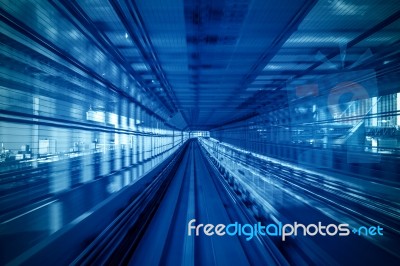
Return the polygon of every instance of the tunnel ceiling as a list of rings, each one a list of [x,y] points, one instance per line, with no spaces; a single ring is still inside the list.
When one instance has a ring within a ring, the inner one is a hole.
[[[125,1],[81,0],[76,2],[68,1],[64,5],[71,13],[87,22],[93,35],[99,34],[106,38],[124,63],[147,91],[160,99],[170,112],[170,120],[180,128],[206,130],[255,115],[261,110],[273,109],[287,104],[286,85],[289,81],[310,79],[339,71],[376,68],[398,64],[400,32],[400,6],[397,1],[303,0],[257,0],[195,1],[167,0]]]

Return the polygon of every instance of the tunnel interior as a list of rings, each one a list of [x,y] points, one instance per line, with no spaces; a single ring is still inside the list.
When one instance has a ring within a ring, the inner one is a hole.
[[[1,0],[0,37],[0,265],[102,265],[106,264],[153,265],[338,265],[398,265],[400,257],[400,7],[398,0],[283,0],[278,2],[270,0],[164,0],[117,1],[95,0]]]

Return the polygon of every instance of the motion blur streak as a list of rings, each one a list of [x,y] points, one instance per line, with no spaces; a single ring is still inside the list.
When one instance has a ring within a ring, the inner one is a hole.
[[[400,265],[400,0],[28,0],[1,0],[0,9],[0,265],[228,265]]]

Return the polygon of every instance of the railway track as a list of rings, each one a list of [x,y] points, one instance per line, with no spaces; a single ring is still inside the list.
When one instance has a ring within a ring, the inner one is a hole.
[[[179,166],[161,183],[149,186],[141,197],[119,215],[117,219],[92,242],[71,265],[129,264],[134,265],[155,265],[159,264],[182,265],[223,265],[227,264],[238,265],[288,265],[287,261],[271,241],[265,238],[256,237],[248,242],[245,235],[237,236],[208,236],[204,234],[194,235],[188,235],[188,224],[191,220],[196,219],[196,224],[229,224],[237,222],[241,224],[249,223],[254,225],[255,221],[245,210],[246,206],[242,203],[226,184],[219,172],[204,155],[197,141],[191,141],[179,162]]]

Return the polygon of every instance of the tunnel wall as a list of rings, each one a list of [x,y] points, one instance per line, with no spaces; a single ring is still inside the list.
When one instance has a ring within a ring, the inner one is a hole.
[[[354,100],[339,104],[326,104],[326,96],[314,97],[309,97],[296,104],[276,110],[260,110],[259,114],[249,119],[220,127],[209,132],[211,137],[223,143],[228,143],[247,151],[288,161],[304,166],[333,172],[337,172],[384,181],[399,181],[400,165],[398,161],[400,134],[397,116],[400,107],[398,103],[400,94],[394,93]]]
[[[143,89],[138,80],[125,65],[90,32],[64,14],[55,3],[43,2],[32,4],[5,1],[3,7],[0,25],[1,48],[0,95],[0,174],[3,183],[10,188],[2,198],[2,202],[11,208],[8,195],[12,193],[21,195],[21,189],[26,192],[28,202],[45,195],[59,193],[131,166],[142,164],[160,155],[173,152],[188,139],[188,134],[170,124],[171,111],[166,108],[154,94]],[[33,182],[34,186],[26,186],[23,182]],[[58,20],[52,20],[48,18],[57,16]]]

